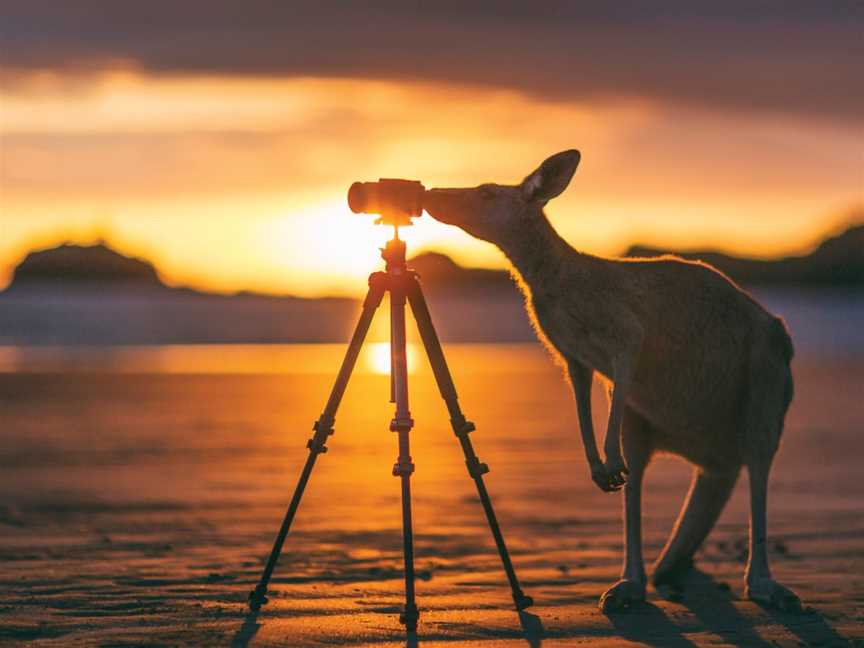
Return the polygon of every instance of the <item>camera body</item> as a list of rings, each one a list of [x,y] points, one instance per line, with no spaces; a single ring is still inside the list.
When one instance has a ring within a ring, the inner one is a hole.
[[[348,196],[349,207],[353,213],[378,214],[379,218],[376,223],[399,226],[410,225],[411,219],[422,215],[425,187],[418,181],[395,179],[381,179],[377,182],[354,182],[349,189]]]

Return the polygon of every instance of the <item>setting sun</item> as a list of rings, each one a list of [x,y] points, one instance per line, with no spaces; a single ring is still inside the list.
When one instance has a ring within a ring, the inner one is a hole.
[[[390,344],[386,342],[368,344],[364,350],[365,356],[365,365],[367,369],[373,373],[385,375],[390,375],[391,371],[390,352]],[[407,343],[407,364],[409,374],[415,372],[417,368],[417,359],[418,351],[415,344]]]

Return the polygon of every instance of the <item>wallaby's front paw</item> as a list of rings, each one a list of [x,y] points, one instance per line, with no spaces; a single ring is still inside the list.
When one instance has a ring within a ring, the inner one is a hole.
[[[607,474],[611,485],[617,489],[624,485],[626,481],[626,476],[629,472],[620,454],[616,456],[608,456],[604,465]]]
[[[747,583],[746,590],[747,597],[753,601],[771,608],[790,613],[800,613],[802,609],[800,600],[794,592],[770,578],[762,578]]]
[[[618,612],[626,609],[635,603],[644,602],[646,595],[646,587],[644,582],[642,583],[632,580],[623,579],[618,581],[601,596],[599,603],[599,608],[603,613]]]
[[[613,481],[604,464],[598,462],[598,463],[591,465],[591,478],[598,487],[605,492],[612,492],[620,490],[622,482],[616,485]]]

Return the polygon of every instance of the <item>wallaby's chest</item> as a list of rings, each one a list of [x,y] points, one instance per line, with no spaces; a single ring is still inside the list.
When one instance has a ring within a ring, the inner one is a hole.
[[[586,314],[581,312],[576,304],[567,304],[563,298],[538,293],[532,296],[530,302],[536,323],[549,342],[563,357],[575,359],[584,365],[595,369],[606,376],[611,375],[612,370],[610,350],[596,337],[593,327],[603,323],[591,323]]]

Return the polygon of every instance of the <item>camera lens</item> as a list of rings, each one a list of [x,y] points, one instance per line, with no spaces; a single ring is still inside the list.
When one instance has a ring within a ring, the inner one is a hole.
[[[422,184],[418,181],[398,179],[381,179],[377,182],[356,182],[351,185],[348,192],[348,205],[352,212],[362,214],[377,214],[381,217],[375,222],[387,224],[404,225],[410,224],[412,218],[420,216],[422,212],[422,203],[425,190]]]
[[[366,213],[366,207],[368,200],[368,196],[367,185],[376,183],[355,182],[349,187],[348,198],[348,203],[349,207],[353,213]]]

